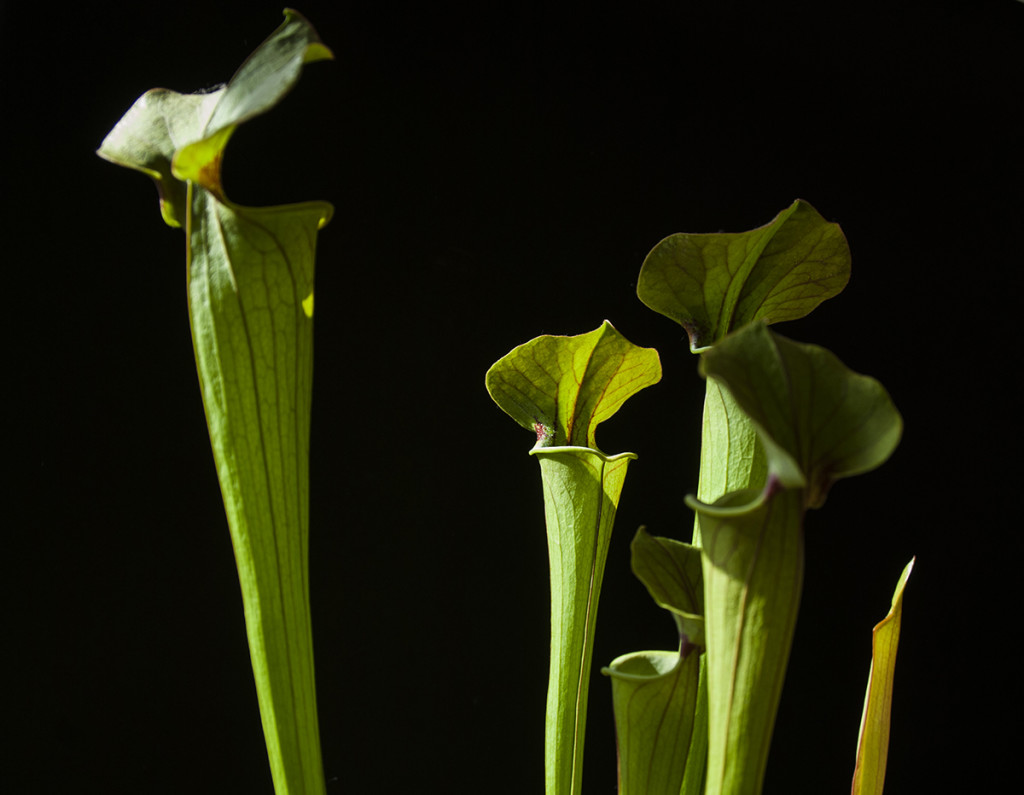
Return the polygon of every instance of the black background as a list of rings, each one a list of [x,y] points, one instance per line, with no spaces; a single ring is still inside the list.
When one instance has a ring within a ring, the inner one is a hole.
[[[511,348],[542,333],[582,334],[608,318],[632,341],[661,351],[664,382],[636,396],[598,434],[604,451],[637,451],[620,510],[602,596],[594,669],[629,650],[672,647],[674,626],[629,573],[628,544],[637,526],[685,538],[692,521],[681,500],[696,485],[702,386],[681,329],[638,303],[634,281],[647,250],[670,232],[740,231],[765,223],[799,196],[842,225],[854,254],[849,289],[782,333],[831,347],[850,367],[881,379],[906,417],[902,446],[881,470],[837,485],[824,509],[808,517],[806,590],[766,783],[766,793],[843,792],[849,785],[874,623],[885,614],[900,569],[918,555],[905,600],[887,793],[995,791],[1014,760],[1021,694],[1016,653],[1019,558],[1018,308],[1024,3],[1002,2],[789,3],[640,3],[611,10],[316,2],[300,6],[337,58],[313,65],[279,109],[240,128],[226,153],[225,186],[235,202],[264,205],[326,197],[337,209],[319,242],[312,468],[311,582],[323,751],[330,792],[541,792],[548,608],[542,502],[531,437],[493,406],[483,387],[484,371]],[[12,792],[271,793],[234,566],[200,404],[186,315],[183,234],[162,225],[152,184],[93,155],[102,138],[139,94],[156,85],[187,92],[220,84],[282,19],[277,3],[79,4],[58,14],[25,3],[0,5],[6,151],[2,191],[9,355],[6,553],[6,723],[17,739],[0,773]],[[587,748],[587,793],[615,792],[615,754],[607,683],[595,674]]]

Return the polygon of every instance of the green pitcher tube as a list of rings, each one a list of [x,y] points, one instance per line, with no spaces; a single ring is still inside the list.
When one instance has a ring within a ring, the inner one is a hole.
[[[546,719],[546,791],[548,795],[580,795],[581,791],[587,700],[599,595],[615,514],[630,459],[637,457],[632,452],[608,456],[594,449],[579,447],[548,447],[531,449],[541,466],[551,578],[551,649]]]

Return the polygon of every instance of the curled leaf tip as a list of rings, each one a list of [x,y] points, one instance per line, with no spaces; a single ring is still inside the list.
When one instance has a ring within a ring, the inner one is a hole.
[[[245,61],[228,83],[213,91],[182,94],[164,89],[154,89],[143,94],[104,139],[97,154],[108,161],[145,173],[156,182],[160,199],[161,215],[169,225],[177,227],[184,225],[187,183],[193,182],[222,203],[226,202],[220,176],[223,151],[237,126],[273,108],[296,84],[304,64],[333,57],[331,52],[320,40],[315,30],[301,14],[286,8],[284,22]]]
[[[804,488],[806,508],[821,508],[832,484],[839,479],[867,472],[881,465],[896,450],[902,431],[902,419],[883,386],[875,379],[849,370],[832,352],[818,346],[794,342],[771,331],[763,322],[755,322],[731,334],[703,356],[703,374],[722,383],[753,424],[767,455],[769,470],[784,488]]]

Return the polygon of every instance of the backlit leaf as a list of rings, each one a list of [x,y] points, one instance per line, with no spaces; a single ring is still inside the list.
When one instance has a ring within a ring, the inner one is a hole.
[[[168,225],[186,227],[189,312],[201,389],[240,580],[251,659],[275,789],[278,795],[321,795],[325,792],[317,717],[308,582],[308,466],[311,388],[314,264],[317,233],[333,214],[329,203],[313,202],[265,208],[240,207],[227,200],[219,178],[224,149],[236,126],[274,107],[295,83],[304,63],[331,56],[303,16],[288,10],[283,24],[249,57],[224,89],[189,96],[159,88],[143,94],[108,135],[97,153],[110,161],[145,173],[157,183],[162,214]]]
[[[523,427],[536,433],[538,446],[570,445],[596,449],[595,432],[598,424],[612,416],[631,395],[661,380],[660,360],[656,351],[635,346],[624,337],[606,320],[597,330],[577,336],[541,336],[516,348],[493,365],[486,374],[486,386],[494,401]]]
[[[707,376],[723,383],[744,413],[752,420],[764,445],[770,469],[784,487],[806,489],[806,506],[819,508],[834,480],[870,471],[883,463],[898,445],[903,422],[884,388],[877,380],[851,371],[833,354],[823,347],[793,342],[769,330],[763,323],[755,323],[728,337],[702,356],[702,367]]]
[[[850,257],[848,245],[838,225],[826,222],[808,203],[798,200],[765,226],[741,233],[694,234],[676,233],[659,242],[645,258],[638,281],[637,295],[644,304],[682,325],[689,335],[691,348],[696,352],[713,345],[727,334],[757,319],[771,324],[803,317],[823,301],[841,292],[850,277]]]

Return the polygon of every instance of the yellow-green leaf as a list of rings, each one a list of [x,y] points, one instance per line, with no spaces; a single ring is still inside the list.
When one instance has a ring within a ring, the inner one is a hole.
[[[896,587],[889,613],[873,630],[872,641],[872,660],[860,730],[855,770],[852,787],[852,795],[882,795],[887,762],[893,685],[901,622],[903,594],[914,564],[913,558],[904,569]]]
[[[536,434],[536,444],[531,451],[541,466],[551,579],[551,650],[546,718],[546,790],[549,795],[580,795],[590,671],[600,588],[615,515],[631,453],[607,456],[595,447],[596,425],[613,415],[630,396],[661,379],[658,352],[631,344],[606,321],[596,331],[576,336],[543,336],[517,347],[493,365],[486,374],[486,386],[494,402],[522,426]]]
[[[294,10],[286,9],[284,23],[254,51],[224,87],[211,92],[183,94],[165,89],[152,89],[141,96],[106,137],[97,153],[113,163],[141,171],[155,180],[160,198],[162,215],[169,225],[177,227],[184,225],[186,213],[186,185],[191,180],[224,199],[220,181],[220,166],[224,148],[237,126],[269,110],[279,103],[298,81],[302,66],[309,61],[333,57],[306,18]]]
[[[770,472],[787,488],[805,488],[807,508],[821,507],[831,485],[838,479],[866,472],[882,464],[896,448],[902,432],[902,420],[883,386],[875,379],[850,371],[833,353],[819,346],[794,342],[771,331],[762,323],[753,323],[723,340],[702,356],[702,367],[707,376],[722,383],[753,423],[764,446]]]
[[[631,546],[633,571],[647,588],[655,602],[672,614],[678,631],[679,647],[677,651],[643,651],[620,656],[601,671],[611,678],[619,766],[619,795],[698,795],[702,792],[707,746],[707,699],[701,676],[704,639],[703,594],[700,549],[672,539],[651,536],[640,527]]]
[[[771,332],[763,322],[755,322],[729,335],[702,355],[702,371],[730,395],[731,406],[747,417],[764,451],[765,480],[724,494],[711,505],[687,498],[699,515],[705,589],[709,721],[707,795],[760,791],[799,605],[803,568],[803,516],[806,509],[819,507],[834,480],[870,470],[888,458],[899,440],[903,422],[883,387],[875,380],[848,370],[834,355],[821,347],[793,342]],[[717,425],[732,434],[730,421]]]
[[[549,335],[541,336],[516,348],[493,365],[486,374],[486,384],[488,391],[497,404],[523,427],[536,433],[538,446],[570,445],[596,449],[595,432],[598,424],[612,416],[631,395],[661,380],[661,368],[657,351],[633,345],[606,320],[600,327],[589,333],[570,337]]]
[[[99,156],[149,175],[157,184],[165,222],[186,228],[189,314],[204,406],[239,574],[251,658],[274,785],[278,795],[321,795],[325,790],[317,717],[308,582],[308,469],[312,360],[312,327],[314,266],[317,231],[331,218],[332,207],[323,201],[264,208],[241,207],[227,200],[219,180],[224,148],[238,125],[276,105],[295,83],[305,62],[331,56],[310,24],[298,13],[287,10],[284,23],[248,58],[224,89],[188,96],[158,88],[143,95],[105,138]]]
[[[710,506],[690,504],[699,509],[703,546],[708,704],[708,758],[706,794],[713,795],[760,792],[797,617],[803,577],[803,508],[800,490],[733,491]]]
[[[545,747],[546,792],[550,795],[580,795],[589,686],[600,591],[614,520],[632,453],[607,456],[596,450],[578,447],[535,447],[531,452],[539,461],[542,477],[550,570],[551,616],[551,650],[546,714]]]
[[[756,319],[773,323],[802,318],[823,301],[839,293],[849,280],[851,254],[839,225],[825,221],[809,204],[799,199],[767,225],[746,232],[707,234],[676,233],[659,242],[646,257],[638,279],[637,296],[649,307],[685,327],[695,353],[717,342],[730,332]]]

